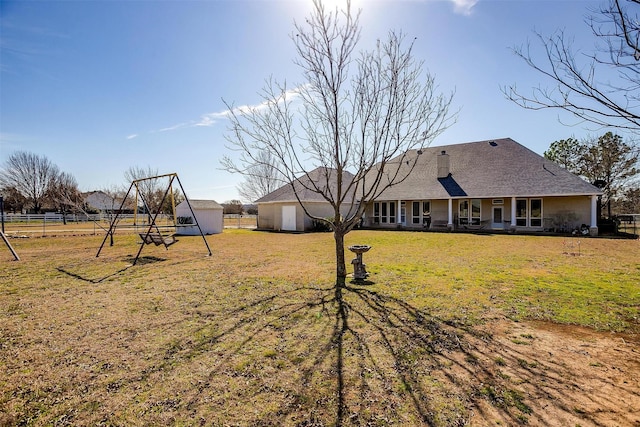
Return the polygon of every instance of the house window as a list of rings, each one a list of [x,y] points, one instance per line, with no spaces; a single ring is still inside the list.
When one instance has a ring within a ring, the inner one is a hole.
[[[395,223],[397,214],[396,209],[396,202],[374,202],[374,223],[378,224],[381,223]]]
[[[459,203],[459,223],[460,225],[464,225],[468,224],[469,212],[469,201],[467,200],[460,200]]]
[[[481,200],[479,199],[473,199],[471,202],[471,224],[476,225],[480,225],[481,219]]]
[[[516,226],[527,226],[527,199],[516,199]]]
[[[415,224],[420,224],[420,205],[421,203],[415,200],[412,204],[412,223]]]
[[[481,218],[481,199],[472,199],[471,201],[467,200],[459,200],[459,225],[465,225],[469,224],[474,225],[479,225]]]
[[[397,214],[396,206],[396,202],[388,202],[389,204],[389,223],[396,223],[396,212]]]
[[[431,201],[413,201],[412,204],[412,223],[416,225],[421,224],[429,226],[431,219]]]
[[[542,227],[542,199],[530,199],[530,227]]]
[[[431,221],[431,205],[430,201],[423,201],[422,204],[422,211],[423,225],[426,225],[427,228],[430,227]]]
[[[516,225],[526,227],[542,227],[543,221],[542,199],[516,199]]]

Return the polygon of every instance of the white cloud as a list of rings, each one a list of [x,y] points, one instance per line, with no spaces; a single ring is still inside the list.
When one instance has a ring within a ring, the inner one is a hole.
[[[472,13],[472,8],[477,4],[479,0],[451,0],[454,5],[454,12],[461,14],[468,16]]]
[[[160,129],[156,132],[164,132],[176,130],[181,128],[193,126],[192,125],[193,122],[185,122],[187,123],[182,123],[178,124],[168,127]]]
[[[212,126],[218,122],[218,121],[227,119],[232,113],[241,114],[247,113],[250,111],[261,110],[268,107],[271,104],[275,102],[281,102],[285,99],[292,101],[300,95],[301,87],[287,90],[283,95],[276,99],[262,101],[261,103],[252,105],[244,105],[236,107],[233,107],[233,111],[228,109],[218,112],[209,113],[201,116],[199,121],[195,122],[192,126]]]
[[[132,134],[130,135],[129,135],[125,138],[128,140],[130,140],[138,137],[138,134]]]
[[[231,110],[228,109],[216,112],[208,113],[201,115],[199,119],[181,123],[150,132],[150,133],[174,131],[185,128],[202,127],[211,127],[223,120],[226,120],[232,113],[243,114],[253,110],[260,110],[266,108],[273,102],[282,102],[285,98],[289,101],[293,101],[300,95],[301,87],[287,90],[285,93],[278,98],[273,100],[266,100],[258,104],[252,105],[244,105],[235,107]],[[138,134],[132,134],[127,137],[127,139],[132,139],[138,137]]]
[[[212,126],[218,122],[219,120],[224,119],[229,115],[229,110],[224,110],[226,111],[210,113],[202,115],[199,120],[195,122],[193,126],[205,127]]]

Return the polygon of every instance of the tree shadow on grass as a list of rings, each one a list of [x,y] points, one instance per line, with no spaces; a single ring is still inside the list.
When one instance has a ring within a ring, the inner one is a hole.
[[[62,266],[56,267],[56,270],[69,276],[87,282],[97,284],[116,277],[133,267],[133,262],[136,258],[132,255],[128,255],[115,261],[106,261],[102,260],[101,266],[107,263],[111,265],[108,269],[108,273],[104,274],[105,268],[100,268],[98,272],[92,270],[96,268],[94,264],[85,262],[68,266]],[[137,265],[141,265],[152,264],[166,261],[166,259],[153,256],[143,256],[138,258]]]
[[[214,423],[234,420],[242,425],[361,425],[396,424],[442,426],[467,425],[475,407],[474,400],[480,398],[478,385],[474,381],[479,377],[490,378],[494,375],[477,361],[480,350],[475,343],[491,340],[490,336],[462,323],[438,319],[404,301],[362,286],[338,281],[334,287],[303,287],[255,299],[245,305],[223,312],[195,311],[193,315],[203,320],[202,326],[187,339],[168,348],[163,363],[146,372],[148,376],[202,357],[214,358],[213,367],[197,383],[197,387],[182,404],[195,415],[212,407],[220,409]],[[516,402],[504,402],[497,405],[504,419],[517,423],[525,418],[529,410],[521,399]],[[248,407],[265,408],[251,412]],[[234,412],[233,406],[243,409]]]
[[[256,292],[245,304],[234,306],[213,301],[185,312],[189,324],[195,325],[188,335],[172,341],[160,349],[160,356],[142,372],[134,372],[131,378],[121,380],[119,384],[156,384],[164,382],[169,394],[146,394],[148,411],[163,410],[215,425],[296,425],[300,426],[411,425],[444,426],[469,425],[474,414],[488,423],[498,420],[508,425],[525,424],[529,419],[545,422],[547,408],[532,402],[531,388],[511,380],[502,370],[511,368],[532,384],[538,379],[552,402],[572,386],[564,366],[551,363],[540,366],[514,344],[507,347],[480,326],[439,318],[400,299],[358,284],[340,281],[329,287],[302,286],[294,289]],[[564,406],[559,400],[553,410],[575,416],[575,408]],[[150,422],[158,421],[154,414],[141,411],[141,417]],[[589,414],[580,414],[581,419],[599,425]],[[189,386],[178,386],[185,378],[189,378]],[[615,409],[616,403],[612,401],[604,404]],[[253,293],[241,291],[244,298]],[[232,303],[244,299],[233,297]]]

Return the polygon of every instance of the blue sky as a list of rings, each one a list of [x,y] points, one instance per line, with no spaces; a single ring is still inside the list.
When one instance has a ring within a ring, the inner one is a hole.
[[[131,166],[152,167],[162,173],[177,172],[190,198],[211,198],[221,202],[238,198],[236,186],[243,178],[220,170],[220,159],[228,152],[224,137],[229,123],[224,119],[225,100],[238,106],[260,103],[259,93],[269,75],[293,85],[303,83],[294,60],[295,54],[290,36],[294,20],[301,21],[310,11],[310,1],[300,0],[98,1],[60,1],[0,0],[0,164],[14,151],[27,151],[46,156],[64,171],[73,174],[84,192],[126,184],[123,172]],[[575,45],[589,52],[596,43],[584,21],[589,9],[597,8],[601,1],[571,0],[354,0],[354,6],[362,9],[362,50],[394,28],[416,38],[415,55],[435,77],[443,93],[455,90],[454,107],[461,109],[456,123],[432,143],[438,145],[510,137],[540,154],[555,140],[599,134],[579,125],[568,127],[558,121],[575,122],[570,116],[554,111],[527,111],[506,100],[499,87],[515,83],[522,89],[550,85],[512,53],[511,48],[531,42],[537,48],[533,30],[549,35],[560,28],[575,36]]]

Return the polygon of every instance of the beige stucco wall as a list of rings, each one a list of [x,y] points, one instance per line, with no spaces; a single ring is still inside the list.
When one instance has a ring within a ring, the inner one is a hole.
[[[313,227],[313,221],[310,217],[306,215],[302,207],[297,202],[284,202],[280,203],[262,203],[258,204],[258,228],[260,229],[280,231],[282,228],[282,206],[296,206],[296,231],[310,231]],[[333,208],[327,202],[305,202],[305,206],[311,215],[323,218],[329,218],[334,216]],[[347,215],[349,210],[349,205],[342,207],[342,215]]]
[[[578,227],[582,224],[590,225],[591,211],[591,196],[575,196],[571,197],[543,197],[543,222],[544,228],[552,227],[557,229],[568,230]],[[511,223],[512,197],[502,197],[502,205],[494,205],[493,200],[498,198],[481,199],[481,221],[488,223],[492,222],[493,206],[502,206],[503,214],[503,226],[507,229]],[[448,219],[448,200],[431,200],[431,213],[432,223],[446,223]],[[380,228],[397,229],[399,224],[374,224],[373,219],[373,202],[367,206],[365,225]],[[414,200],[406,200],[407,209],[406,228],[422,228],[422,225],[415,225],[411,223],[411,204]],[[459,211],[459,199],[454,199],[452,205],[454,223],[456,223]],[[521,229],[526,227],[517,227]]]
[[[543,202],[543,215],[546,221],[553,221],[556,225],[564,222],[568,227],[573,228],[578,227],[583,224],[590,225],[591,213],[591,200],[590,196],[576,196],[574,197],[553,197],[545,198]]]
[[[258,204],[258,218],[257,225],[258,229],[275,230],[275,204]]]

